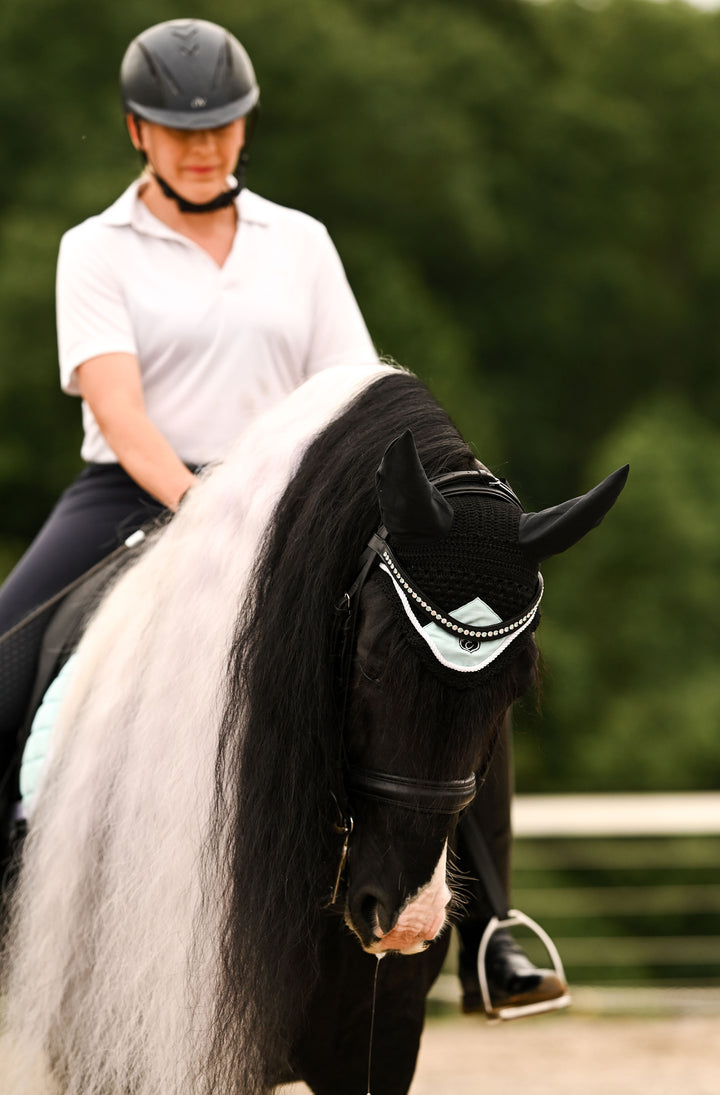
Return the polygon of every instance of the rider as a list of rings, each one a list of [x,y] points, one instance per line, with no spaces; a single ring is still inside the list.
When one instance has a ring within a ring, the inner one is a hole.
[[[247,52],[229,31],[203,20],[175,20],[150,27],[130,43],[121,66],[121,87],[129,137],[143,160],[143,173],[109,208],[67,232],[61,242],[57,275],[57,320],[62,390],[82,398],[84,468],[58,501],[46,523],[0,591],[0,636],[111,552],[135,528],[176,509],[200,467],[221,457],[249,420],[318,371],[334,365],[372,363],[378,358],[336,251],[323,225],[302,213],[275,204],[244,188],[244,174],[259,104],[259,87]],[[547,976],[498,935],[490,959],[493,992],[500,998],[557,995]],[[0,761],[9,769],[29,698],[32,674],[16,672],[0,708]],[[473,966],[478,926],[488,921],[488,911],[468,910],[465,937]],[[510,831],[492,844],[500,873],[506,880]],[[466,1005],[471,1011],[477,977],[465,970]],[[508,788],[508,764],[497,762],[498,786]],[[486,808],[495,818],[507,815],[486,795]]]

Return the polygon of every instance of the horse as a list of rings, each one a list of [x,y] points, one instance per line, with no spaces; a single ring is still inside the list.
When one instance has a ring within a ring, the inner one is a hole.
[[[424,1020],[425,997],[445,958],[451,913],[463,880],[453,878],[450,848],[457,823],[489,763],[506,711],[536,679],[541,560],[570,546],[601,520],[622,489],[626,468],[582,496],[537,514],[525,514],[511,489],[482,467],[443,409],[415,376],[392,365],[328,368],[249,426],[225,460],[204,472],[171,522],[149,536],[137,559],[114,580],[83,635],[54,733],[52,754],[25,841],[3,965],[4,1016],[0,1055],[8,1095],[260,1095],[298,1078],[319,1095],[403,1095],[410,1087]],[[372,1089],[368,1085],[369,1030],[374,1014]]]

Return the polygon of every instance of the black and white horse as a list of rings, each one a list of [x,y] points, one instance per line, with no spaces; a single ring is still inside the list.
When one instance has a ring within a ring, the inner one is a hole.
[[[482,470],[450,421],[415,377],[388,366],[329,370],[311,380],[247,431],[225,462],[207,472],[169,525],[151,537],[140,558],[113,586],[84,634],[56,729],[52,756],[26,840],[5,964],[2,1089],[13,1095],[257,1095],[294,1074],[322,1095],[365,1092],[372,985],[379,954],[402,953],[380,963],[372,1091],[378,1095],[402,1095],[410,1085],[423,1022],[424,998],[444,958],[452,893],[447,851],[458,818],[486,767],[507,708],[535,679],[541,559],[569,547],[604,516],[625,482],[621,471],[586,495],[539,514],[525,515],[509,489]]]

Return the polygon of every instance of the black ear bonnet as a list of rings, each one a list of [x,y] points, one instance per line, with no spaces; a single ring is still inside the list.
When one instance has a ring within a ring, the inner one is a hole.
[[[624,466],[584,495],[535,514],[525,513],[513,492],[484,469],[428,480],[419,459],[411,433],[407,431],[388,446],[377,474],[377,490],[383,526],[369,543],[388,579],[386,586],[390,605],[407,637],[433,671],[457,685],[476,683],[478,676],[496,670],[518,651],[539,624],[539,603],[544,588],[538,562],[571,546],[601,521],[622,490],[629,470]]]
[[[518,543],[520,510],[501,498],[464,496],[452,497],[454,515],[450,530],[444,535],[428,538],[388,534],[387,541],[396,559],[426,597],[449,613],[479,597],[504,620],[520,615],[532,601],[538,586],[538,565],[526,555]],[[479,674],[462,674],[440,663],[412,625],[387,576],[384,599],[405,638],[429,671],[455,687],[472,687],[501,671],[509,660],[517,655],[520,641],[525,646],[541,620],[539,609],[524,633]],[[409,597],[408,604],[420,626],[428,624],[427,617]],[[457,637],[457,643],[477,648],[477,639]]]

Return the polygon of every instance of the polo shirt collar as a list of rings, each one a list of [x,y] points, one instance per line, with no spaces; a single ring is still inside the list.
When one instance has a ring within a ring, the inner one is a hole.
[[[143,178],[138,178],[125,190],[115,202],[100,214],[98,219],[103,223],[118,227],[132,227],[139,231],[155,235],[176,234],[170,228],[153,216],[137,196]],[[272,220],[272,205],[251,191],[244,188],[235,200],[240,223],[252,223],[268,227]]]

